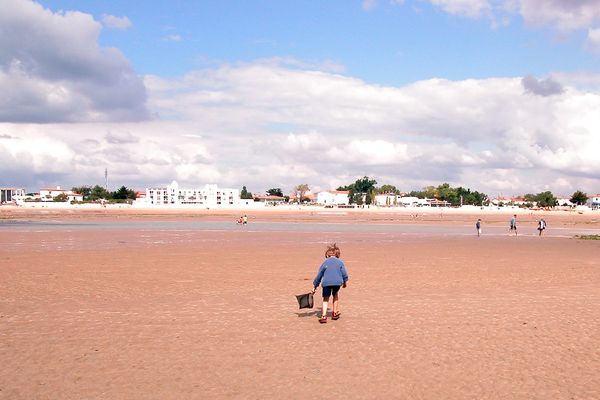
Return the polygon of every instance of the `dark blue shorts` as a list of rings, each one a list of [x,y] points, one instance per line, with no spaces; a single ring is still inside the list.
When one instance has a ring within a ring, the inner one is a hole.
[[[322,297],[329,297],[332,293],[334,296],[337,295],[340,288],[340,285],[336,285],[338,286],[326,286],[322,288]]]

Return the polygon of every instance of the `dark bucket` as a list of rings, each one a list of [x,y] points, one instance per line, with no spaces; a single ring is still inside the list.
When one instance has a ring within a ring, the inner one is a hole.
[[[314,303],[313,294],[311,293],[305,293],[307,294],[296,295],[297,300],[299,305],[299,309],[308,308],[313,308]]]

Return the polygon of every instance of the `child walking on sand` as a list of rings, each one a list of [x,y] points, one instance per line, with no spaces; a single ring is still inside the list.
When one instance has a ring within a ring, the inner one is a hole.
[[[544,219],[540,219],[538,222],[538,228],[537,228],[539,232],[539,236],[542,236],[543,231],[545,230],[547,225]]]
[[[517,216],[516,214],[511,218],[510,223],[510,231],[508,232],[512,233],[514,231],[516,237],[517,235],[517,219],[516,221]]]
[[[339,305],[339,299],[338,294],[340,287],[347,287],[348,275],[343,261],[339,259],[341,253],[339,247],[335,243],[328,246],[325,255],[325,260],[321,265],[313,282],[313,294],[315,293],[319,285],[322,284],[322,293],[323,301],[322,314],[319,320],[320,323],[326,323],[329,298],[333,294],[332,315],[332,320],[336,320],[340,318]]]

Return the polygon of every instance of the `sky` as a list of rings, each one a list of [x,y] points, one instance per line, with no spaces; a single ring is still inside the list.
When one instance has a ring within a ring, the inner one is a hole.
[[[297,185],[305,182],[315,191],[334,189],[366,176],[408,191],[446,182],[495,195],[513,195],[550,190],[557,195],[570,195],[576,190],[600,194],[600,3],[596,0],[373,0],[283,1],[279,0],[213,1],[166,1],[89,0],[0,0],[0,187],[23,187],[32,192],[50,186],[104,185],[105,168],[111,191],[123,185],[137,190],[166,185],[175,180],[183,187],[201,187],[209,183],[261,193],[277,187],[288,193]]]

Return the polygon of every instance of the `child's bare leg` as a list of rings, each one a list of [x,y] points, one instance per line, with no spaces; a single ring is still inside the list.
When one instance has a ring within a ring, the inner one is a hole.
[[[323,300],[322,312],[322,316],[327,316],[328,305],[329,297],[324,297]]]
[[[339,310],[338,309],[339,305],[338,307],[339,298],[337,294],[333,296],[332,311],[334,316]]]

